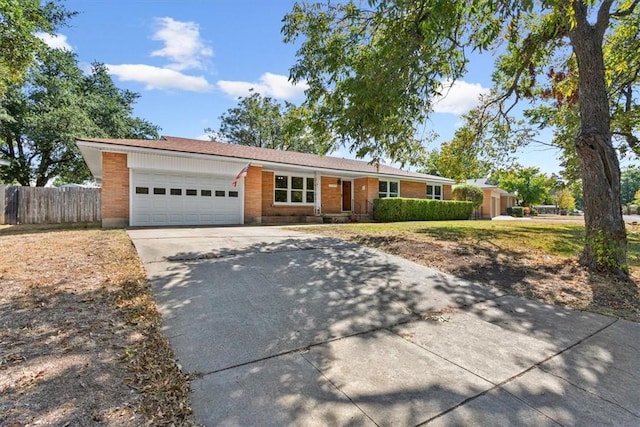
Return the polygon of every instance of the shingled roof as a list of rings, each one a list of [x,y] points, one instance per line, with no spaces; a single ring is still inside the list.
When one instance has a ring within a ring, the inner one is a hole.
[[[248,161],[277,163],[285,165],[302,166],[312,168],[380,175],[386,175],[436,181],[444,183],[453,183],[454,181],[447,178],[408,171],[382,164],[376,165],[363,161],[282,150],[270,149],[241,145],[168,136],[164,136],[159,140],[121,139],[106,139],[84,138],[78,140],[107,146],[152,149],[172,152],[202,154],[239,159],[244,159]]]

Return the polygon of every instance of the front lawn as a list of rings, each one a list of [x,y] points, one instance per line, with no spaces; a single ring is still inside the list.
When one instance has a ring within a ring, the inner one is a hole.
[[[628,225],[630,280],[624,280],[588,273],[576,262],[583,245],[584,225],[569,222],[529,221],[434,221],[428,222],[375,223],[338,224],[300,228],[306,232],[336,237],[373,247],[443,271],[462,278],[488,284],[509,293],[546,302],[620,317],[640,322],[640,299],[638,287],[640,280],[640,225]]]
[[[191,425],[189,401],[189,378],[177,366],[167,340],[160,331],[160,318],[143,268],[127,234],[121,230],[112,231],[44,226],[0,227],[0,379],[0,425],[101,425],[118,426],[141,425]]]

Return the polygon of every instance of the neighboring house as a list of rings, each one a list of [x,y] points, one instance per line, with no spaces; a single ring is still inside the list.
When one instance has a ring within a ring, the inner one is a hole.
[[[78,139],[77,144],[91,172],[102,187],[102,219],[104,227],[121,226],[202,225],[213,224],[252,224],[270,222],[284,216],[292,216],[317,221],[323,215],[372,214],[373,199],[384,197],[397,197],[451,199],[452,180],[445,178],[406,171],[385,165],[376,166],[363,161],[223,143],[172,137],[164,137],[160,140]],[[240,174],[250,162],[245,174]]]
[[[506,215],[507,208],[515,206],[516,202],[516,196],[504,190],[493,184],[487,183],[488,178],[481,178],[483,179],[467,180],[467,184],[478,186],[483,190],[484,196],[483,204],[479,211],[481,218],[488,219],[501,215]]]

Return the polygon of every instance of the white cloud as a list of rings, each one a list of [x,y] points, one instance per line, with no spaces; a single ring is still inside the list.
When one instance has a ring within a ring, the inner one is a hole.
[[[199,25],[190,21],[184,22],[176,20],[170,17],[156,18],[157,28],[151,39],[163,42],[164,48],[151,52],[151,56],[165,58],[172,62],[164,66],[159,67],[143,64],[129,64],[107,65],[110,73],[116,76],[122,81],[131,81],[146,84],[145,89],[149,90],[158,89],[170,90],[175,89],[196,92],[207,92],[213,90],[213,86],[202,76],[190,76],[182,72],[191,69],[205,69],[209,58],[213,56],[213,50],[207,46],[201,39]]]
[[[40,32],[35,35],[44,42],[48,46],[53,49],[57,49],[66,50],[72,52],[73,50],[71,46],[67,41],[67,36],[60,34],[52,34]]]
[[[251,89],[264,96],[268,96],[279,99],[287,100],[291,100],[302,97],[308,86],[305,82],[295,85],[290,82],[287,76],[267,72],[261,75],[258,82],[253,82],[220,80],[217,83],[218,88],[225,93],[233,97],[245,96],[249,95]]]
[[[196,136],[195,139],[205,141],[220,141],[223,139],[217,132],[214,132],[210,133],[206,133]]]
[[[477,83],[469,83],[462,80],[457,81],[452,84],[450,80],[443,81],[441,89],[442,96],[434,98],[433,103],[434,112],[455,114],[459,115],[467,112],[479,105],[479,99],[480,95],[488,94],[490,90]]]
[[[145,89],[149,90],[156,89],[176,89],[197,92],[207,92],[214,89],[203,76],[189,76],[174,70],[141,64],[122,64],[118,65],[107,65],[109,72],[117,76],[120,81],[132,81],[146,84]]]
[[[207,46],[201,39],[199,26],[197,23],[189,21],[187,22],[177,21],[170,17],[156,18],[156,22],[159,27],[153,35],[151,39],[164,42],[164,48],[151,52],[151,56],[162,57],[174,61],[165,67],[177,71],[182,71],[188,69],[204,69],[207,58],[213,57],[213,50]]]

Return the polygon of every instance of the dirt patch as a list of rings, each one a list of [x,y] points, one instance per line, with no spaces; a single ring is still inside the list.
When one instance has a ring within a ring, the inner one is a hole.
[[[192,424],[188,402],[189,379],[176,365],[168,343],[159,330],[160,319],[141,265],[128,237],[123,231],[83,230],[42,230],[11,228],[0,230],[0,284],[0,425],[7,426],[47,425],[55,426],[78,425],[100,425],[111,426]]]
[[[336,227],[313,228],[314,233],[336,237],[379,249],[467,280],[489,285],[510,294],[577,309],[586,310],[640,322],[640,268],[632,268],[629,278],[607,277],[590,273],[580,266],[575,258],[548,255],[541,251],[534,251],[505,249],[492,243],[491,239],[481,240],[454,239],[442,240],[425,233],[400,233],[395,235],[354,231]],[[634,225],[629,232],[638,232]]]

